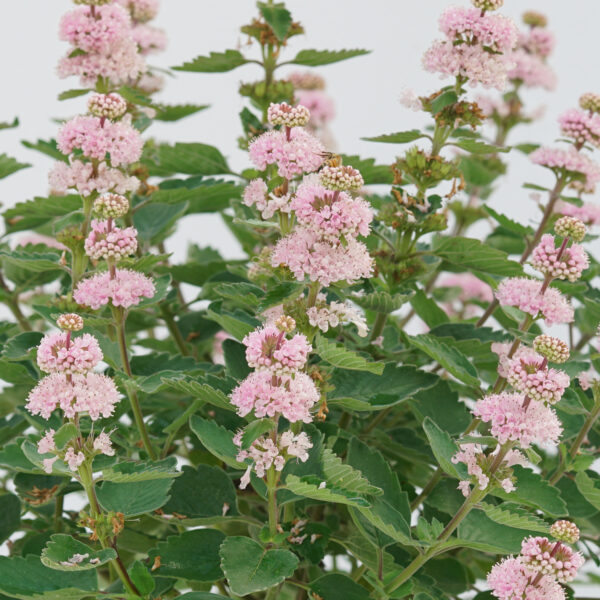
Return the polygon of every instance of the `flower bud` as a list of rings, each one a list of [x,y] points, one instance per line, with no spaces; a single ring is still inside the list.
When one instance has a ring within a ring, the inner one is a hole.
[[[339,191],[358,190],[364,185],[364,181],[360,172],[356,169],[350,166],[325,166],[320,172],[321,181],[322,185],[329,189]]]
[[[563,216],[556,221],[554,228],[556,234],[564,238],[570,238],[575,242],[580,242],[584,239],[586,232],[586,226],[580,219],[568,216]]]
[[[570,544],[576,543],[580,537],[580,532],[578,527],[572,522],[565,520],[559,520],[554,522],[550,529],[551,535],[558,540]]]
[[[310,113],[309,109],[302,105],[291,106],[285,102],[277,104],[275,103],[271,103],[268,109],[268,119],[271,124],[289,127],[305,126],[308,122],[310,118]]]
[[[88,109],[91,114],[97,117],[102,117],[114,120],[124,115],[127,110],[127,103],[123,97],[115,93],[108,94],[95,94],[90,97],[88,101]]]
[[[111,193],[102,195],[95,200],[93,209],[96,214],[102,218],[106,219],[111,218],[118,218],[124,216],[129,211],[129,202],[127,198],[121,195]]]
[[[597,113],[600,113],[600,94],[599,94],[589,92],[584,94],[580,97],[579,104],[582,109]]]
[[[66,313],[59,316],[57,320],[57,326],[61,329],[69,331],[78,331],[82,329],[84,325],[84,322],[82,317],[74,313]]]
[[[275,321],[275,325],[280,331],[288,333],[292,332],[296,328],[296,323],[294,319],[290,316],[282,315]]]
[[[111,3],[114,0],[73,0],[75,4],[81,4],[91,6],[99,6]]]
[[[547,19],[545,15],[541,13],[534,11],[526,11],[522,17],[523,23],[532,27],[546,27],[547,23]]]
[[[546,334],[543,334],[536,337],[533,342],[533,347],[536,352],[547,359],[550,362],[560,364],[564,363],[569,359],[570,353],[568,345],[564,341]]]
[[[496,10],[502,7],[504,3],[504,0],[472,0],[472,4],[477,8],[487,11]]]

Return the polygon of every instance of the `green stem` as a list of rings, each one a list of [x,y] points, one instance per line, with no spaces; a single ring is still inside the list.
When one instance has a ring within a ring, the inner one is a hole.
[[[278,511],[276,495],[277,489],[277,482],[278,476],[277,472],[272,465],[267,472],[268,507],[269,530],[271,538],[274,538],[278,532]]]
[[[60,533],[62,530],[62,517],[64,505],[64,495],[60,493],[55,499],[54,524],[54,528],[55,532]]]
[[[320,285],[317,280],[309,285],[309,292],[307,300],[307,306],[310,307],[314,306],[316,302],[318,294],[320,290]]]
[[[435,488],[437,484],[442,478],[442,472],[439,467],[422,490],[420,494],[414,499],[410,506],[411,512],[417,509],[423,501],[431,492]]]
[[[375,321],[373,327],[371,337],[371,341],[375,341],[382,333],[386,323],[388,317],[388,313],[378,313]]]
[[[137,392],[129,386],[126,386],[127,394],[129,398],[138,431],[145,449],[151,460],[156,460],[157,457],[149,437],[144,420]],[[133,378],[128,356],[127,346],[125,332],[125,317],[124,313],[118,314],[118,309],[114,309],[113,312],[115,316],[117,331],[117,335],[122,364],[125,371],[129,378]]]

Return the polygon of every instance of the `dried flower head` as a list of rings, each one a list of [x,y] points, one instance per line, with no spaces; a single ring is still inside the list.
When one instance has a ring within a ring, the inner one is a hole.
[[[78,331],[82,329],[84,325],[83,318],[77,314],[73,313],[66,313],[59,316],[56,322],[58,327],[64,330],[71,331]]]
[[[564,238],[570,238],[576,242],[580,242],[584,239],[586,232],[586,227],[582,220],[575,217],[563,216],[557,220],[554,227],[556,234]]]

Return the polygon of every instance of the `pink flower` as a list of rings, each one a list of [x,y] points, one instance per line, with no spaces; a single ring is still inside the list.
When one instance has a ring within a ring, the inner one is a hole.
[[[285,131],[270,131],[263,134],[253,140],[249,147],[250,158],[259,170],[265,170],[269,164],[278,164],[278,174],[282,177],[289,179],[301,174],[315,171],[322,165],[324,154],[324,148],[320,141],[303,128],[295,127],[290,130],[290,138],[287,139]]]
[[[315,306],[309,307],[306,312],[310,325],[314,327],[318,327],[321,331],[326,332],[332,327],[337,327],[341,324],[346,323],[351,323],[355,325],[358,331],[357,332],[360,337],[366,337],[368,330],[367,324],[364,315],[360,313],[357,309],[348,303],[332,301],[331,303],[327,303],[325,294],[318,294]]]
[[[27,399],[26,409],[34,415],[41,415],[44,419],[48,419],[53,411],[59,406],[67,418],[73,418],[75,414],[88,413],[92,420],[97,420],[101,415],[106,418],[112,415],[115,405],[120,399],[119,393],[112,379],[104,375],[93,373],[70,375],[71,382],[65,373],[54,373],[42,379],[30,393]]]
[[[587,143],[597,146],[600,144],[600,115],[594,114],[575,108],[571,108],[559,116],[558,121],[563,135],[571,138],[580,145]]]
[[[277,471],[281,471],[285,465],[285,457],[280,453],[280,449],[271,438],[264,437],[260,437],[253,442],[247,450],[241,449],[243,432],[241,431],[233,437],[233,443],[241,448],[236,457],[237,462],[244,462],[248,459],[252,461],[253,465],[249,466],[245,474],[240,481],[240,489],[245,489],[250,481],[250,472],[253,466],[258,477],[263,478],[267,470],[273,465]]]
[[[55,430],[50,428],[45,434],[37,443],[37,449],[39,454],[46,454],[56,450],[56,447],[54,439]]]
[[[93,443],[93,449],[105,455],[110,456],[114,456],[115,452],[114,448],[112,447],[112,443],[110,439],[109,434],[103,431],[96,438]]]
[[[538,280],[523,278],[507,278],[500,283],[496,292],[496,296],[500,304],[504,306],[514,306],[534,317],[541,313],[547,325],[572,322],[574,318],[573,308],[559,291],[550,287],[541,295],[542,282]]]
[[[54,193],[63,194],[73,187],[83,196],[88,196],[95,192],[101,193],[114,192],[120,194],[137,191],[140,183],[136,177],[126,175],[122,171],[108,166],[106,162],[100,162],[94,175],[93,164],[70,158],[70,165],[63,162],[57,162],[49,174],[49,183]]]
[[[362,278],[372,276],[373,262],[365,245],[350,237],[345,244],[332,244],[324,240],[320,240],[318,235],[305,229],[298,229],[291,234],[279,240],[271,256],[271,263],[273,267],[284,266],[288,268],[298,280],[303,281],[307,277],[312,281],[319,281],[323,286],[327,286],[334,282],[343,281],[354,282]]]
[[[95,17],[91,15],[90,7],[81,7],[67,13],[62,17],[59,28],[60,39],[68,42],[77,48],[88,53],[100,53],[105,54],[111,51],[112,46],[130,35],[131,21],[130,17],[122,7],[114,4],[108,4],[96,7]]]
[[[563,251],[559,260],[559,247],[556,247],[554,235],[549,234],[544,234],[540,242],[533,250],[531,261],[532,266],[542,273],[550,276],[554,279],[568,280],[572,282],[580,278],[583,271],[589,267],[589,260],[587,254],[581,245],[574,243]]]
[[[335,117],[335,106],[333,100],[324,92],[318,89],[304,90],[298,89],[293,93],[298,103],[306,107],[310,112],[311,119],[308,126],[322,127]]]
[[[580,206],[560,200],[556,204],[555,209],[557,213],[579,219],[588,225],[600,225],[600,205],[589,202],[590,203],[584,203]]]
[[[529,155],[530,160],[534,163],[548,168],[558,173],[565,172],[571,176],[583,176],[585,191],[592,190],[597,182],[600,181],[600,170],[597,164],[592,161],[589,157],[579,152],[574,148],[570,148],[565,150],[545,147],[540,147]]]
[[[112,259],[117,261],[126,256],[134,254],[137,249],[137,231],[134,227],[121,228],[112,226],[110,232],[108,229],[108,221],[103,221],[93,220],[91,224],[91,231],[85,242],[85,250],[87,255],[94,260],[105,259],[105,260]]]
[[[519,32],[519,46],[526,50],[528,53],[545,57],[549,56],[553,52],[556,42],[554,34],[547,29],[540,27],[533,27],[524,32]]]
[[[167,38],[165,30],[144,24],[140,24],[133,27],[131,31],[131,36],[138,46],[142,55],[146,55],[166,50],[167,45]]]
[[[527,571],[536,575],[540,573],[554,578],[561,583],[568,583],[574,579],[579,569],[585,561],[581,554],[573,551],[570,547],[560,542],[551,542],[548,538],[537,536],[524,539],[521,546],[522,561]]]
[[[108,78],[113,85],[121,85],[136,79],[147,70],[143,56],[138,51],[138,46],[129,36],[112,45],[109,53],[105,54],[92,53],[78,54],[71,56],[71,52],[59,61],[58,73],[61,78],[78,75],[82,86],[94,86],[98,77]]]
[[[45,459],[44,458],[42,462],[43,466],[43,470],[48,474],[51,474],[53,470],[53,465],[56,460],[58,460],[58,456],[53,456],[55,457]]]
[[[139,133],[131,124],[127,117],[118,122],[104,121],[100,118],[92,116],[78,116],[63,124],[57,136],[57,146],[63,154],[70,154],[76,149],[80,149],[86,157],[104,160],[108,153],[112,166],[119,166],[136,162],[140,158],[143,146],[143,141]]]
[[[83,463],[85,459],[85,455],[80,451],[76,453],[72,447],[69,447],[64,457],[64,460],[72,471],[77,471],[78,467]]]
[[[450,274],[443,277],[439,284],[440,287],[456,287],[460,289],[459,299],[464,302],[475,300],[479,300],[483,302],[491,302],[493,299],[493,293],[491,287],[486,283],[482,281],[471,273],[460,273],[458,274]]]
[[[551,91],[555,89],[557,80],[553,69],[548,65],[544,61],[540,56],[528,53],[526,50],[518,49],[510,54],[510,58],[512,65],[508,71],[508,78],[521,82],[524,86],[532,88],[539,87]]]
[[[513,356],[509,358],[508,355],[512,344],[508,343],[503,343],[495,342],[491,344],[491,351],[498,355],[499,360],[498,369],[498,374],[502,377],[507,378],[508,376],[511,360],[521,359],[523,360],[532,359],[536,359],[538,355],[531,347],[522,345],[514,352]]]
[[[94,116],[102,118],[102,117],[114,120],[124,115],[127,110],[127,103],[123,97],[116,93],[110,93],[108,94],[93,94],[88,101],[88,111]]]
[[[289,128],[306,126],[310,118],[310,112],[308,108],[300,104],[292,106],[285,102],[280,103],[271,103],[267,113],[269,123]]]
[[[565,372],[552,368],[543,367],[543,358],[539,355],[520,358],[513,358],[508,365],[507,381],[517,390],[528,396],[535,401],[554,404],[559,401],[570,383],[570,378]]]
[[[281,331],[275,326],[268,325],[251,333],[244,337],[243,342],[246,347],[246,359],[250,367],[257,369],[266,369],[278,374],[292,372],[303,368],[307,360],[308,355],[312,348],[306,337],[302,334],[296,334],[289,341]]]
[[[479,489],[485,490],[489,484],[489,476],[485,474],[479,461],[485,457],[479,444],[468,444],[462,444],[459,451],[450,459],[453,464],[464,463],[467,467],[468,473],[471,477],[476,479]],[[470,494],[470,481],[461,481],[458,487],[466,498]]]
[[[308,450],[314,446],[305,432],[302,432],[296,435],[291,431],[286,431],[279,436],[279,447],[284,450],[290,456],[297,457],[302,462],[306,462],[309,457]]]
[[[500,600],[567,600],[563,588],[550,577],[545,576],[537,583],[533,585],[531,577],[520,557],[516,558],[509,557],[494,565],[487,577],[487,581],[494,596]]]
[[[247,206],[255,206],[261,213],[262,219],[269,219],[278,211],[285,213],[291,212],[290,199],[290,194],[285,194],[280,196],[273,193],[269,194],[267,186],[263,179],[258,178],[251,181],[244,190],[243,195],[243,203]]]
[[[84,373],[93,369],[103,359],[103,354],[95,337],[86,333],[80,336],[69,339],[69,344],[67,349],[67,332],[59,332],[45,335],[37,348],[37,363],[41,370],[47,373]]]
[[[80,281],[73,295],[76,302],[96,310],[110,302],[114,306],[120,306],[127,308],[139,304],[143,298],[152,298],[155,293],[155,288],[152,280],[141,273],[127,269],[116,269],[115,279],[111,279],[109,272],[102,272]]]
[[[277,376],[266,370],[262,370],[250,374],[231,394],[231,402],[237,409],[238,414],[243,417],[252,412],[256,418],[273,417],[280,414],[291,422],[301,421],[308,423],[312,421],[310,410],[318,401],[320,396],[311,378],[304,373]]]
[[[535,400],[530,402],[528,406],[524,407],[525,396],[521,394],[502,393],[489,395],[477,401],[473,410],[473,414],[484,422],[490,424],[491,434],[503,444],[510,440],[518,442],[522,448],[527,448],[533,443],[543,445],[556,445],[561,434],[562,427],[554,410]]]
[[[358,235],[367,236],[373,216],[369,204],[361,198],[354,199],[348,194],[344,192],[336,193],[323,187],[314,176],[307,176],[299,186],[291,203],[291,207],[295,212],[298,223],[313,231],[326,237],[335,240],[341,236],[350,236],[354,237]]]

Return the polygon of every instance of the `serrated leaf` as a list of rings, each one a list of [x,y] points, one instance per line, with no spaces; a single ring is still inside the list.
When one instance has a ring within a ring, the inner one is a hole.
[[[45,224],[50,220],[56,217],[61,217],[80,209],[82,205],[81,197],[77,195],[39,197],[23,202],[19,202],[10,208],[4,211],[3,215],[6,227],[9,233],[30,229],[34,229],[39,226]]]
[[[228,397],[222,392],[205,383],[204,384],[190,378],[171,378],[162,380],[164,384],[171,388],[199,399],[207,403],[222,409],[234,412],[235,408],[231,403]]]
[[[325,65],[337,62],[358,56],[369,54],[370,50],[359,49],[330,51],[326,50],[320,50],[306,49],[299,52],[289,63],[311,67]]]
[[[219,547],[226,538],[222,532],[209,528],[187,531],[177,536],[171,536],[150,550],[148,554],[150,559],[160,556],[160,566],[157,571],[158,576],[175,577],[193,581],[210,582],[221,579],[223,575],[220,565]]]
[[[28,163],[21,163],[16,159],[5,154],[0,154],[0,179],[4,178],[18,171],[32,166]]]
[[[269,287],[265,295],[261,300],[257,309],[262,312],[268,308],[287,302],[291,301],[299,296],[305,288],[304,283],[294,282],[281,282],[273,287]]]
[[[369,600],[371,596],[368,590],[354,581],[346,575],[335,573],[328,573],[311,582],[309,586],[313,593],[323,600]]]
[[[174,478],[168,479],[157,479],[146,481],[141,481],[117,483],[110,481],[104,481],[96,490],[99,503],[107,511],[121,512],[127,517],[138,516],[161,508],[169,499],[169,491]]]
[[[550,530],[550,526],[537,516],[514,504],[508,503],[504,503],[500,505],[494,505],[482,502],[479,505],[490,519],[497,523],[510,527],[531,530],[548,535]]]
[[[234,433],[219,425],[213,420],[207,420],[195,415],[190,418],[190,428],[209,452],[233,468],[240,468],[244,466],[237,461],[238,448],[233,442]]]
[[[234,536],[225,539],[220,549],[221,561],[221,566],[231,589],[234,594],[243,596],[271,588],[292,576],[299,562],[295,554],[288,550],[278,549],[265,549],[259,543],[248,537]]]
[[[431,113],[436,114],[442,110],[446,107],[451,105],[457,102],[458,98],[457,93],[453,90],[446,90],[436,97],[431,103]]]
[[[475,154],[492,154],[500,152],[509,152],[510,148],[490,144],[480,141],[467,138],[463,138],[454,143],[454,144],[462,149]]]
[[[151,175],[170,175],[176,173],[195,175],[213,175],[228,174],[230,170],[226,160],[222,154],[216,147],[200,143],[176,143],[175,145],[163,144],[154,149],[149,149],[144,156],[143,161],[149,169]]]
[[[448,345],[431,334],[421,334],[416,336],[409,336],[409,342],[443,366],[446,370],[460,380],[468,385],[479,387],[480,383],[477,376],[477,372],[467,357],[458,350]]]
[[[208,212],[216,212],[224,209],[230,206],[231,200],[240,197],[243,188],[231,182],[210,178],[212,179],[203,179],[202,182],[190,188],[186,187],[182,187],[170,188],[162,187],[152,195],[153,201],[160,202],[164,204],[178,204],[184,201],[187,205],[186,214],[192,214]]]
[[[488,205],[483,205],[483,209],[502,226],[512,232],[522,236],[526,236],[533,233],[533,229],[529,226],[525,226],[509,218],[505,215],[499,213],[493,209]]]
[[[127,571],[132,581],[139,592],[145,596],[149,595],[155,588],[156,584],[154,579],[148,570],[148,568],[140,561],[136,559]]]
[[[102,480],[118,483],[144,481],[148,481],[158,479],[172,479],[178,477],[181,473],[176,470],[177,462],[174,457],[170,457],[163,460],[154,462],[150,461],[137,462],[129,461],[117,463],[107,468],[102,471]]]
[[[411,290],[406,293],[397,293],[392,295],[384,291],[378,291],[369,293],[362,296],[352,296],[351,300],[358,305],[365,309],[387,314],[391,313],[403,306],[415,293]]]
[[[0,255],[4,264],[8,264],[20,269],[36,273],[42,273],[50,271],[60,271],[65,269],[59,264],[60,254],[52,252],[31,252],[14,250],[12,251],[0,251]]]
[[[22,145],[29,149],[37,151],[59,161],[68,162],[68,157],[60,152],[57,147],[56,141],[55,139],[45,140],[38,139],[36,142],[21,141]]]
[[[577,488],[584,498],[593,506],[600,511],[600,487],[597,487],[594,480],[584,471],[579,471],[575,477],[575,481]]]
[[[429,136],[416,129],[400,132],[389,134],[385,134],[374,137],[368,137],[360,138],[366,141],[389,143],[409,143],[418,139]]]
[[[371,362],[353,351],[346,349],[342,344],[337,344],[318,334],[316,341],[315,349],[321,358],[330,364],[337,367],[350,370],[367,371],[378,375],[382,375],[385,365],[383,362]]]
[[[8,339],[3,346],[2,355],[9,360],[21,360],[27,358],[30,353],[39,343],[43,336],[43,334],[39,332],[25,332]]]
[[[72,89],[60,93],[57,100],[61,101],[85,95],[91,91],[88,89]]]
[[[209,56],[199,56],[194,59],[179,66],[172,67],[174,70],[192,72],[209,72],[213,73],[220,72],[226,72],[234,69],[248,62],[240,52],[236,50],[227,50],[224,52],[211,52]]]
[[[456,464],[452,463],[452,457],[458,452],[458,448],[448,433],[444,431],[432,420],[427,416],[423,422],[423,427],[428,439],[433,453],[441,468],[448,474],[459,479],[466,479],[468,476],[465,465],[461,463]]]
[[[325,482],[314,476],[304,476],[301,478],[290,473],[285,480],[285,488],[297,495],[313,499],[318,501],[342,504],[359,507],[369,507],[370,503],[367,499],[353,492],[326,486],[322,487]]]
[[[271,4],[267,4],[260,2],[258,5],[261,13],[267,24],[270,25],[279,41],[284,41],[292,23],[292,17],[290,11],[286,9],[284,3]]]
[[[75,572],[94,569],[112,560],[117,558],[117,552],[112,548],[96,550],[77,540],[70,535],[64,534],[54,534],[44,549],[41,556],[41,562],[46,566],[55,570]],[[87,556],[80,562],[70,561],[77,554]]]
[[[323,449],[322,462],[323,471],[327,481],[327,485],[331,484],[335,487],[361,494],[380,495],[384,492],[382,489],[373,485],[363,476],[361,472],[348,465],[343,463],[341,459],[330,450],[331,449]]]
[[[159,104],[154,105],[156,112],[154,119],[155,120],[167,122],[172,122],[177,121],[201,111],[207,109],[210,105],[182,104],[172,105]]]

